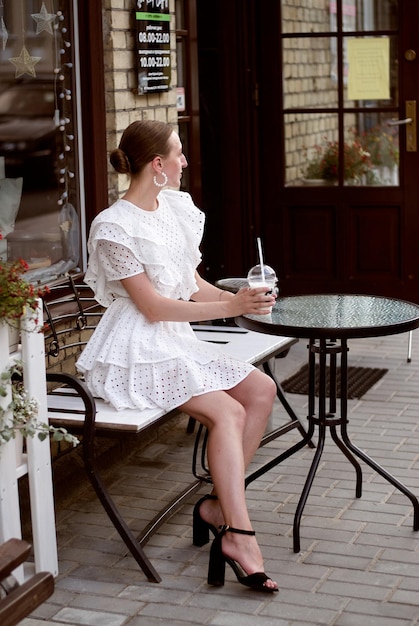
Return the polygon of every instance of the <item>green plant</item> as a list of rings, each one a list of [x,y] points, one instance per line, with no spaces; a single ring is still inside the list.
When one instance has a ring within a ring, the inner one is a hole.
[[[74,436],[68,433],[65,428],[58,428],[39,421],[37,418],[38,412],[38,404],[35,399],[28,397],[27,391],[25,390],[22,376],[23,370],[22,363],[18,361],[2,373],[0,379],[0,397],[6,397],[9,385],[11,386],[12,398],[10,404],[5,408],[0,406],[0,446],[5,443],[16,437],[16,433],[20,432],[23,437],[33,437],[37,435],[40,440],[45,440],[50,434],[53,441],[65,441],[70,443],[74,446],[78,444],[79,440]],[[6,424],[6,416],[10,410],[12,417]]]
[[[38,304],[38,298],[49,292],[48,287],[38,288],[31,284],[23,278],[23,274],[28,270],[28,264],[22,259],[9,262],[0,260],[0,320],[4,321],[13,326],[17,326],[19,321],[23,314],[26,307],[35,312]],[[2,236],[0,232],[0,240]]]
[[[308,151],[305,147],[305,156],[308,160],[303,172],[303,176],[308,179],[321,179],[331,181],[338,181],[339,145],[338,141],[332,141],[325,138],[321,145],[316,145],[312,147],[310,156],[308,159]],[[358,180],[363,174],[367,174],[371,168],[370,154],[364,148],[358,138],[354,138],[354,141],[343,143],[343,170],[344,180]]]

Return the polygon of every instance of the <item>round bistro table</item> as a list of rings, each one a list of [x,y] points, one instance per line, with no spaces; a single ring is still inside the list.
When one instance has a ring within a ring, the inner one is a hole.
[[[414,509],[413,530],[419,530],[419,501],[411,491],[368,455],[351,442],[348,432],[347,390],[348,339],[384,336],[407,332],[419,327],[419,306],[413,303],[396,299],[376,296],[327,294],[280,297],[275,304],[270,315],[262,316],[247,315],[236,318],[236,323],[243,328],[264,333],[308,339],[308,433],[302,440],[261,468],[260,475],[272,468],[311,442],[317,426],[317,447],[295,512],[293,530],[293,545],[295,553],[300,550],[300,521],[323,451],[327,427],[334,442],[353,466],[356,474],[356,497],[360,498],[362,494],[362,469],[356,457],[361,459],[401,492],[411,500]],[[340,415],[336,415],[337,357],[340,357],[341,390],[340,395]],[[330,374],[330,392],[326,394],[326,372],[328,362]],[[316,412],[316,366],[318,362],[318,395]]]

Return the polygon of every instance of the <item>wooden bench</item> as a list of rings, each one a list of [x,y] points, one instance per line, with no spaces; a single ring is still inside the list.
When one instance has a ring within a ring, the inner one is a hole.
[[[83,381],[74,374],[47,371],[47,381],[55,384],[48,394],[48,414],[50,422],[57,426],[63,426],[71,430],[81,430],[84,465],[95,492],[112,522],[133,556],[151,582],[160,582],[161,578],[145,554],[143,546],[160,525],[179,508],[182,503],[201,486],[203,480],[211,481],[209,474],[203,463],[203,473],[199,474],[196,468],[197,452],[202,430],[198,430],[195,446],[193,470],[196,480],[164,507],[136,538],[130,530],[111,497],[99,473],[95,456],[96,435],[100,433],[114,434],[121,433],[136,435],[141,434],[180,414],[177,410],[166,413],[159,409],[138,411],[131,409],[117,411],[103,400],[93,397]],[[45,314],[45,339],[46,353],[52,361],[67,353],[75,358],[80,352],[100,319],[102,311],[89,289],[82,281],[70,277],[69,282],[56,288],[49,300],[44,302]],[[235,326],[219,326],[196,324],[192,326],[200,340],[222,344],[227,353],[264,368],[267,373],[273,377],[277,385],[278,396],[289,415],[289,421],[264,438],[263,444],[294,428],[298,428],[304,437],[305,431],[287,401],[269,366],[269,361],[279,355],[285,355],[296,340],[288,338],[255,333]]]
[[[54,582],[53,575],[49,572],[39,572],[28,579],[21,585],[11,573],[26,560],[31,550],[30,544],[22,540],[13,538],[0,545],[0,626],[14,626],[20,622],[49,597],[51,596],[54,590]]]

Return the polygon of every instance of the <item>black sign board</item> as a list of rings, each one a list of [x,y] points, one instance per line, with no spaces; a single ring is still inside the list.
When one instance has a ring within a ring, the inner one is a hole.
[[[155,92],[168,91],[170,86],[171,70],[170,39],[170,25],[169,0],[137,0],[136,23],[138,62],[138,94],[145,94]]]

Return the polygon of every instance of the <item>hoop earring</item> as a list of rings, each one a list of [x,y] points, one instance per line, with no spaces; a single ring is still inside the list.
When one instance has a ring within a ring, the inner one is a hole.
[[[167,183],[168,182],[168,178],[166,174],[162,170],[161,174],[163,177],[163,182],[161,183],[160,184],[157,180],[156,174],[153,178],[154,185],[160,188],[164,187]]]

